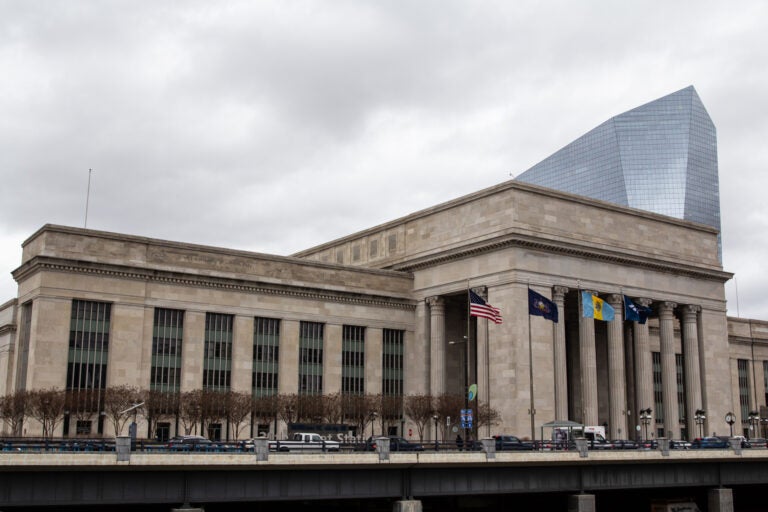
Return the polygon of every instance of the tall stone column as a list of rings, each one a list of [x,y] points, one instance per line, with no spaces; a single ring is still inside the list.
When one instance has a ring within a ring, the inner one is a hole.
[[[554,377],[555,420],[568,420],[567,359],[565,328],[565,316],[564,309],[565,295],[568,291],[568,287],[558,286],[553,287],[553,301],[558,308],[559,320],[554,326],[553,355]]]
[[[445,391],[445,312],[445,304],[443,298],[436,296],[427,298],[427,302],[430,308],[430,344],[431,350],[430,373],[430,393],[434,396],[442,395]]]
[[[594,318],[584,318],[580,310],[579,315],[579,349],[582,391],[582,421],[584,425],[598,425],[598,404],[597,381],[596,354],[594,322]]]
[[[652,368],[652,358],[650,349],[648,324],[642,324],[633,321],[634,355],[635,369],[636,406],[637,410],[633,414],[639,414],[639,410],[651,408],[654,414],[656,413],[654,403]],[[652,302],[650,299],[641,298],[633,300],[637,304],[646,307],[650,306]],[[655,430],[654,423],[652,419],[650,423],[649,433]]]
[[[701,308],[695,305],[685,305],[680,308],[681,313],[685,378],[686,405],[687,409],[685,414],[689,440],[697,436],[695,413],[696,409],[703,409],[700,373],[700,365],[698,345],[698,334],[697,315]]]
[[[477,387],[477,396],[476,400],[478,404],[483,403],[490,405],[491,396],[490,391],[490,377],[489,373],[490,357],[488,342],[488,321],[479,322],[478,320],[476,334],[476,351],[477,361],[476,365],[477,373],[477,377],[476,381]],[[483,426],[483,432],[479,432],[487,437],[491,437],[491,424]]]
[[[607,301],[615,310],[614,320],[608,322],[608,361],[609,383],[609,423],[610,435],[612,439],[626,438],[630,437],[627,430],[626,417],[624,413],[626,409],[626,382],[624,360],[623,321],[622,298],[621,294],[610,294]]]
[[[674,346],[674,316],[673,312],[677,304],[666,301],[660,304],[659,311],[662,382],[662,395],[664,415],[664,436],[670,438],[679,438],[679,414],[677,394],[676,364]]]

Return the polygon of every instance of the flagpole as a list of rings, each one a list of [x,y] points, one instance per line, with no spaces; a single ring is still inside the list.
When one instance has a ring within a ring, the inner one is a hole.
[[[469,379],[469,362],[471,338],[471,309],[470,286],[470,281],[468,278],[467,283],[467,303],[468,307],[467,312],[467,331],[465,353],[465,367],[464,365],[465,381],[464,397],[465,411],[469,408],[469,399],[468,395],[470,386]],[[467,428],[464,428],[464,442],[468,443]]]
[[[531,437],[532,441],[536,441],[535,432],[535,407],[534,398],[533,377],[533,373],[532,369],[533,365],[532,346],[531,321],[531,315],[528,313],[528,328],[529,338],[528,342],[529,354],[529,383],[530,405],[529,413],[531,420]]]

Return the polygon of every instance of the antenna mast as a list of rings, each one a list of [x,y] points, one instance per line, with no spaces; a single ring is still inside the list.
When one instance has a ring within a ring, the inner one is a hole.
[[[89,203],[90,188],[91,180],[92,169],[90,168],[89,167],[88,181],[85,212],[84,227],[85,228],[87,228],[88,211]]]

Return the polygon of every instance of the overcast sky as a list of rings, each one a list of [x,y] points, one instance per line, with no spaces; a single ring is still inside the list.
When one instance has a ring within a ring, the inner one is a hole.
[[[718,130],[724,269],[737,275],[726,287],[729,315],[768,320],[768,178],[768,30],[768,2],[654,1],[337,1],[62,1],[0,0],[0,304],[17,295],[10,272],[21,264],[21,242],[46,223],[84,226],[89,167],[92,171],[87,222],[89,228],[194,243],[285,255],[511,179],[610,117],[693,84]]]

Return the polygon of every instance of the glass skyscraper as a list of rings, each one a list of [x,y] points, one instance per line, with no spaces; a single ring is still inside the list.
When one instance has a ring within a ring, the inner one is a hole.
[[[595,128],[515,178],[521,181],[712,226],[720,230],[720,216],[716,129],[693,86],[681,90],[614,117]]]

